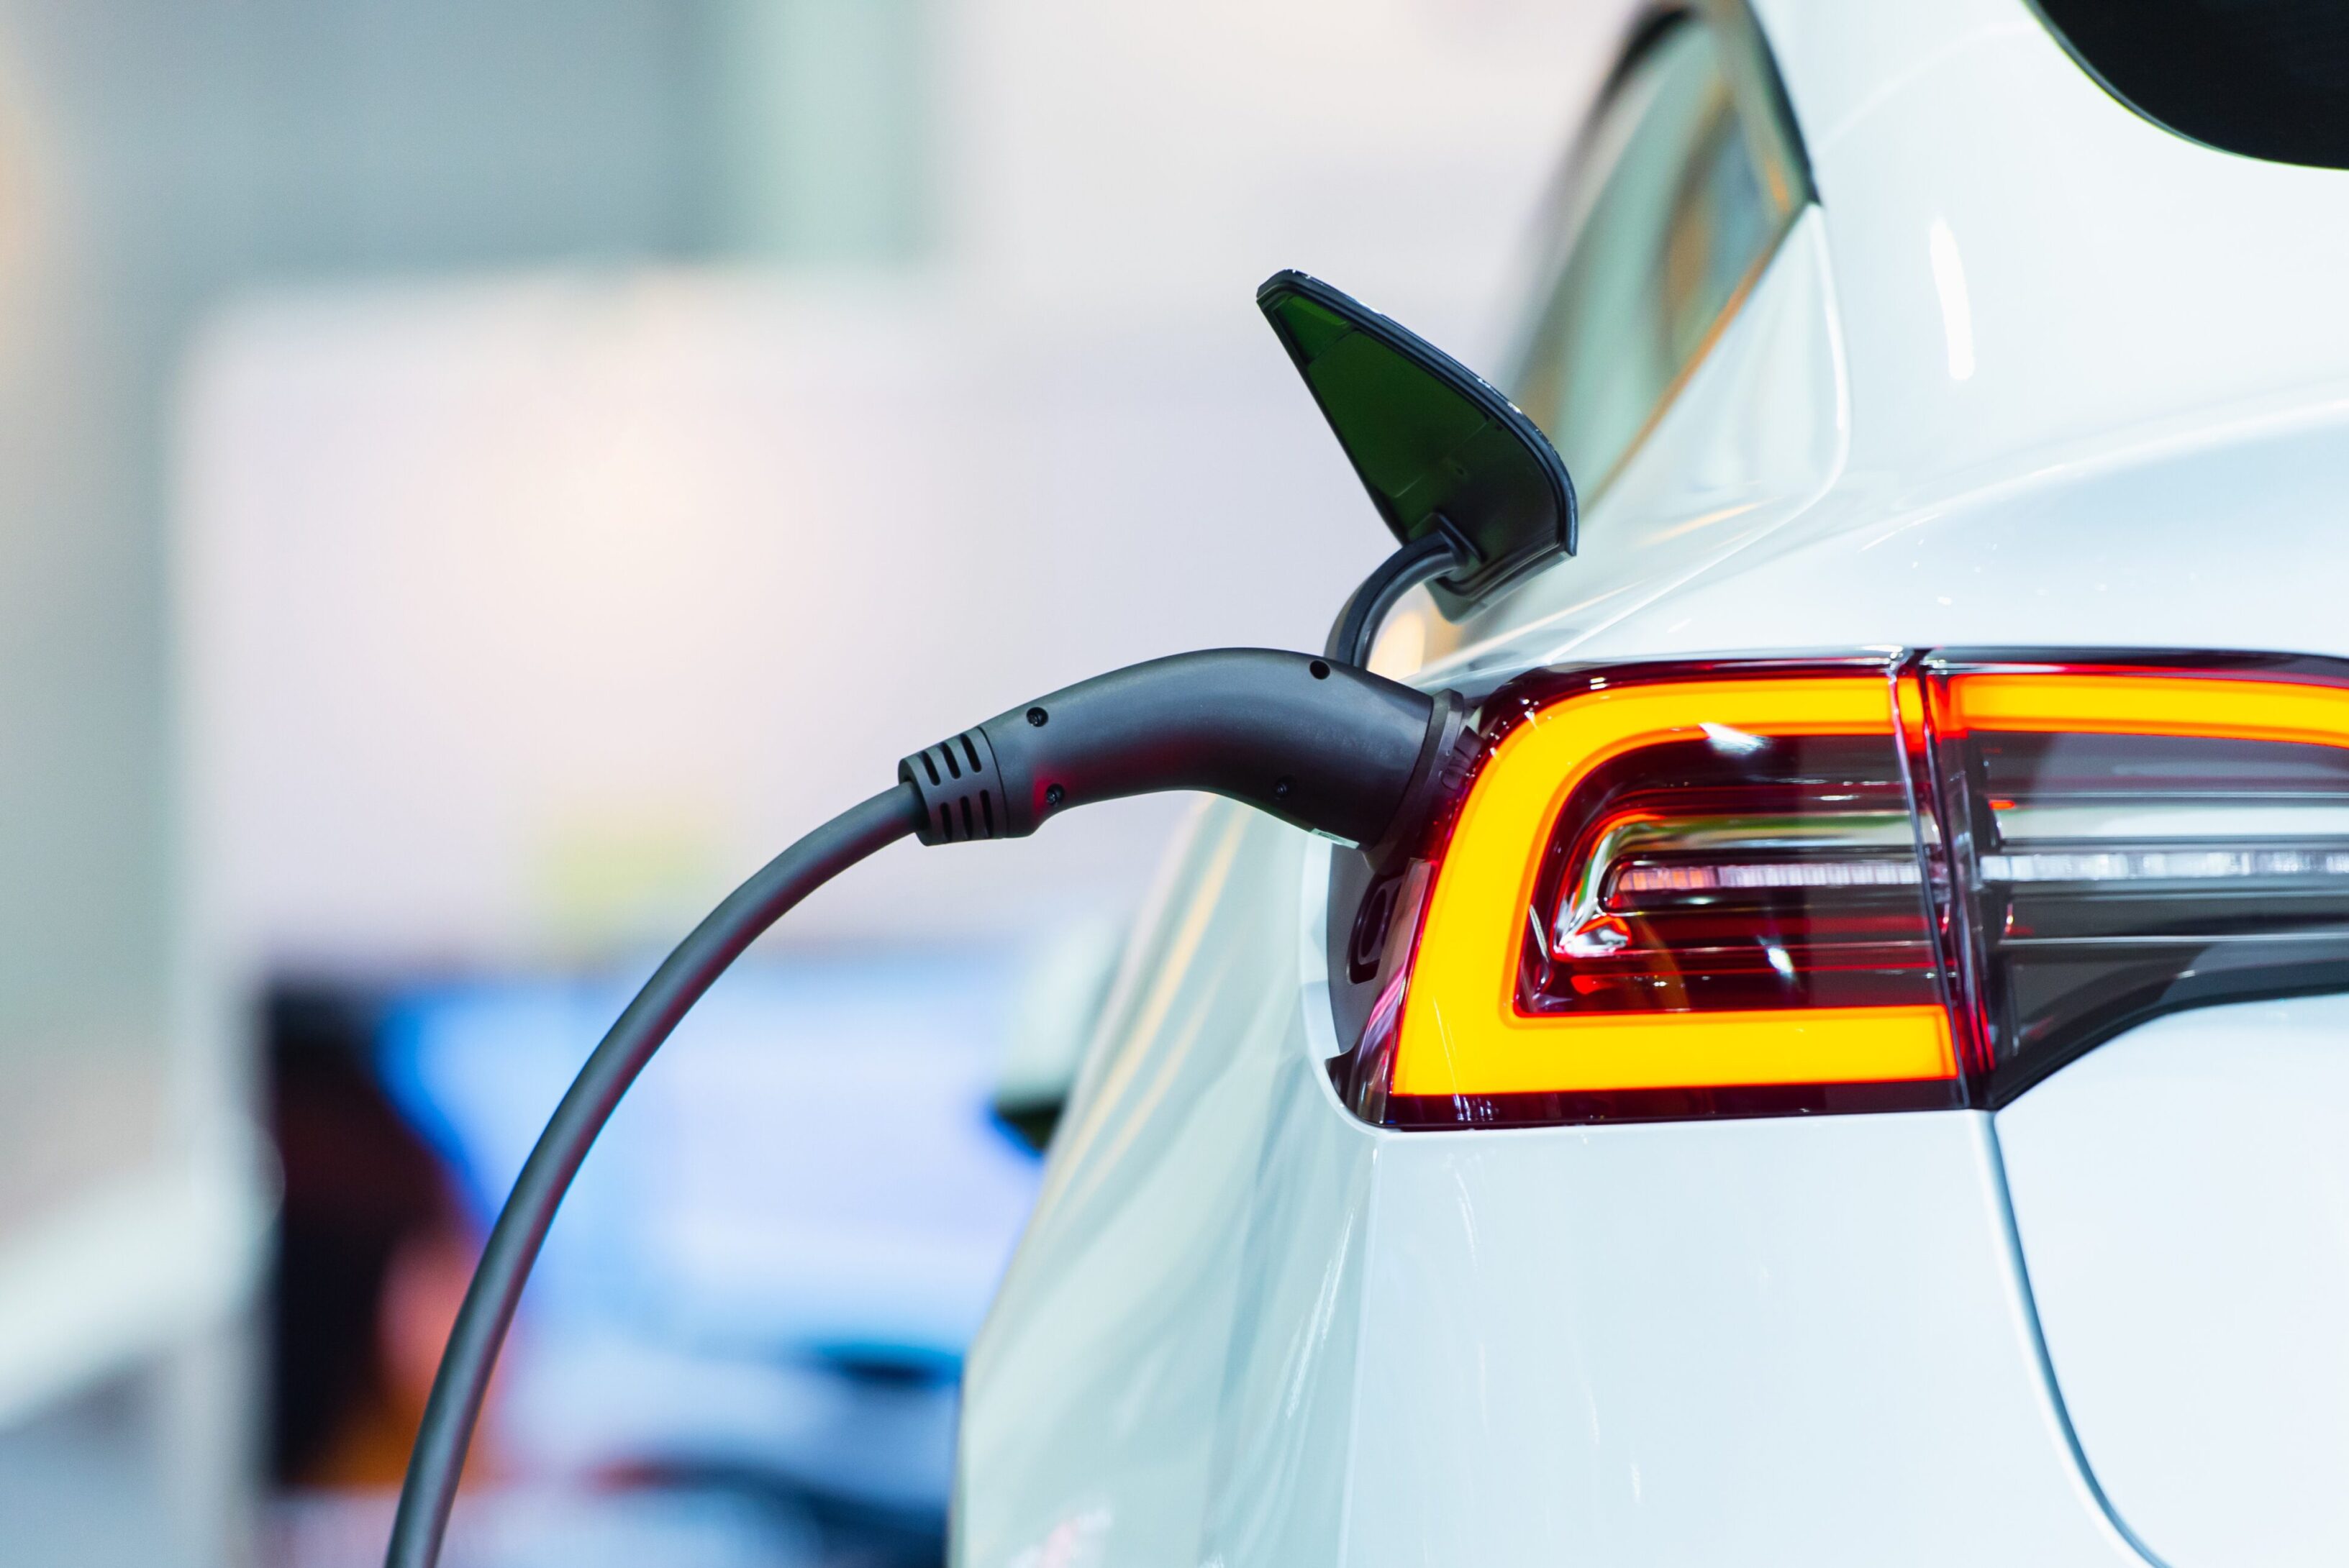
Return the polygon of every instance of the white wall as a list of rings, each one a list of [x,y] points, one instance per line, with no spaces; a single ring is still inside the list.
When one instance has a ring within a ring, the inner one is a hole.
[[[958,116],[949,184],[968,262],[988,290],[1025,308],[1099,313],[1121,304],[1222,319],[1244,309],[1254,284],[1281,264],[1315,272],[1466,355],[1488,356],[1506,314],[1501,298],[1533,209],[1633,6],[1628,0],[1208,0],[1179,6],[1101,5],[1083,0],[975,0],[948,13],[963,41],[947,92]]]
[[[588,955],[613,941],[672,935],[732,879],[812,823],[892,781],[896,758],[956,728],[1101,667],[1206,642],[1307,643],[1377,541],[1268,334],[1243,374],[1195,343],[1139,334],[1110,346],[991,329],[914,290],[857,294],[758,278],[689,274],[605,281],[513,281],[326,296],[249,307],[218,325],[192,378],[185,486],[206,934],[243,966],[508,962]],[[794,917],[794,935],[910,939],[991,932],[1066,898],[1100,903],[1139,875],[1169,806],[1149,802],[1069,820],[1022,850],[895,854]]]
[[[1516,249],[1624,7],[1294,0],[1167,8],[976,0],[940,10],[939,98],[950,224],[936,266],[874,275],[679,270],[345,288],[255,299],[215,319],[187,378],[181,509],[191,650],[202,933],[226,970],[564,959],[674,934],[728,883],[805,827],[887,782],[896,756],[1065,681],[1132,659],[1223,642],[1312,645],[1384,535],[1251,302],[1255,284],[1285,263],[1313,269],[1491,365]],[[1146,873],[1172,803],[1142,801],[1059,822],[1028,847],[894,852],[793,917],[793,938],[994,935],[1124,903]]]

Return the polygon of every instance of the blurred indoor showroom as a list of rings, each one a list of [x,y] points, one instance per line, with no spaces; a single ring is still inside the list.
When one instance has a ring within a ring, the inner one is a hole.
[[[355,1568],[377,1563],[442,1346],[487,1229],[569,1078],[667,948],[741,878],[940,737],[1094,672],[1195,647],[1318,648],[1346,596],[1392,546],[1253,296],[1283,266],[1332,277],[1474,365],[1495,361],[1541,198],[1633,10],[1619,0],[6,0],[0,4],[0,1565]],[[1135,921],[1198,798],[1164,794],[1106,804],[1024,845],[887,853],[814,897],[709,993],[620,1109],[552,1229],[491,1389],[443,1559],[453,1568],[941,1563],[965,1358],[1044,1181],[1043,1152]]]

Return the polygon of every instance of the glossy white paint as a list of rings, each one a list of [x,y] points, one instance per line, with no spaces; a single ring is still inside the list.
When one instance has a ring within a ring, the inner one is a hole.
[[[1159,1563],[1329,1561],[1341,1527],[1372,1131],[1336,1110],[1306,1042],[1298,948],[1301,834],[1220,804],[1198,817],[1104,1009],[1104,1024],[1056,1144],[1044,1194],[968,1367],[956,1513],[957,1561],[1008,1565]]]
[[[1319,968],[1317,853],[1291,832],[1216,808],[1174,869],[1169,900],[1133,950],[1035,1222],[970,1367],[955,1553],[972,1568],[1105,1563],[1988,1563],[2211,1564],[2349,1557],[2349,1511],[2337,1502],[2349,1398],[2326,1394],[2349,1305],[2349,1262],[2288,1256],[2293,1233],[2349,1234],[2342,1162],[2349,1072],[2318,1040],[2343,1014],[2234,1009],[2165,1021],[2063,1073],[2000,1116],[1946,1115],[1402,1135],[1361,1127],[1336,1104],[1318,1065],[1333,1048]],[[1582,551],[1456,628],[1418,603],[1381,642],[1381,664],[1475,692],[1551,662],[1883,645],[2240,646],[2349,655],[2341,590],[2349,461],[2349,176],[2263,165],[2197,148],[2141,121],[2086,78],[2018,0],[1756,0],[1808,144],[1820,197],[1640,450],[1585,512]],[[2282,1143],[2229,1169],[2276,1094],[2302,1102]],[[2023,1268],[1999,1172],[2002,1137],[2022,1207]],[[2178,1038],[2230,1042],[2190,1074]],[[2192,1109],[2216,1076],[2236,1085],[2199,1121]],[[2178,1193],[2190,1218],[2172,1225],[2147,1193]],[[2322,1386],[2287,1387],[2297,1357]]]
[[[2136,1563],[2083,1481],[2040,1370],[2028,1310],[2018,1292],[1983,1117],[1951,1113],[1549,1130],[1469,1137],[1386,1135],[1377,1153],[1348,1564],[1764,1562],[1812,1564]]]
[[[1846,644],[2013,641],[2244,646],[2349,653],[2349,628],[2303,565],[2330,550],[2349,494],[2339,449],[2349,401],[2349,177],[2215,153],[2149,126],[2089,80],[2018,0],[1904,6],[1854,0],[1764,0],[1758,6],[1807,141],[1822,206],[1805,220],[1821,255],[1802,256],[1803,230],[1623,476],[1586,511],[1583,551],[1465,627],[1429,678],[1456,679],[1551,660]],[[1816,273],[1799,329],[1838,365],[1843,449],[1795,505],[1788,458],[1748,527],[1699,523],[1760,480],[1752,429],[1794,397],[1819,421],[1829,401],[1791,346],[1762,351],[1754,316],[1790,308],[1796,269]],[[1970,341],[1971,374],[1952,375],[1960,335]],[[1962,298],[1965,332],[1952,335],[1951,301]]]
[[[2090,1463],[2117,1510],[2167,1562],[2263,1567],[2339,1563],[2349,1533],[2349,997],[2327,996],[2210,1007],[2159,1018],[2091,1052],[1996,1116],[2017,1225],[2053,1363]]]
[[[1310,927],[1327,848],[1230,806],[1206,811],[1112,1003],[1035,1220],[968,1368],[956,1546],[963,1563],[1382,1564],[1695,1561],[2134,1563],[2080,1471],[2042,1367],[2011,1247],[1985,1119],[1969,1113],[1426,1136],[1365,1128],[1339,1106],[1318,1066],[1333,1047]]]

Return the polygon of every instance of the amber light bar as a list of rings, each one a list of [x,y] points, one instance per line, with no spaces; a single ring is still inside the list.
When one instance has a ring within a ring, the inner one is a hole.
[[[1948,677],[1943,714],[1945,734],[1972,731],[2127,735],[2299,743],[2334,747],[2349,744],[2349,688],[2279,679],[2242,678],[2188,672],[2001,672],[1955,674]]]

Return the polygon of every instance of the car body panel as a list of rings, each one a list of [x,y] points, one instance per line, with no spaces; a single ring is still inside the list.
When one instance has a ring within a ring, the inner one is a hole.
[[[2135,444],[2172,419],[2341,386],[2349,324],[2337,282],[2349,263],[2349,211],[2338,172],[2262,162],[2195,145],[2137,117],[2078,67],[2022,0],[1953,0],[1930,6],[1886,5],[1868,0],[1762,0],[1757,7],[1804,130],[1828,228],[1852,381],[1855,452],[1847,483],[1890,511],[1908,495],[1965,490],[2089,450]],[[1972,354],[1951,365],[1951,303],[1962,294]]]
[[[1458,628],[1427,627],[1430,681],[1627,649],[1689,655],[1788,645],[1775,603],[1824,568],[1922,531],[1954,539],[2008,516],[2016,523],[1998,552],[1939,546],[1887,572],[1872,561],[1837,573],[1851,586],[1913,591],[1852,616],[1833,593],[1798,605],[1826,620],[1792,645],[2014,641],[2342,649],[2337,617],[2262,615],[2310,530],[2337,515],[2336,467],[2323,450],[2349,406],[2349,186],[2338,172],[2261,163],[2189,143],[2137,118],[2089,78],[2018,0],[1972,0],[1930,7],[1784,0],[1757,5],[1807,142],[1821,205],[1802,220],[1763,281],[1616,482],[1585,509],[1583,550]],[[1798,504],[1757,510],[1708,552],[1695,520],[1728,504],[1743,475],[1705,507],[1693,477],[1784,397],[1804,396],[1820,422],[1829,397],[1800,390],[1793,356],[1753,353],[1764,319],[1783,309],[1797,265],[1819,278],[1801,309],[1813,358],[1832,345],[1844,446]],[[1622,591],[1567,616],[1560,609],[1606,594],[1660,533],[1688,549],[1663,552],[1646,596]],[[2257,509],[2258,554],[2224,561],[2211,543],[2241,503]],[[1951,302],[1961,298],[1971,367],[1953,374]],[[1951,581],[1979,602],[1958,615],[1939,614]],[[2008,564],[2038,579],[2013,593],[1985,569]],[[2161,503],[2162,486],[2206,477],[2212,489]],[[1611,644],[1592,641],[1638,608],[1649,617]],[[2247,486],[2245,470],[2279,459],[2286,471]],[[2232,463],[2223,449],[2266,443],[2265,456]],[[2044,544],[2060,544],[2067,561],[2034,560]]]
[[[1314,936],[1328,846],[1231,806],[1206,810],[1109,1016],[1043,1200],[968,1367],[957,1546],[963,1563],[1388,1563],[1689,1560],[2135,1563],[2078,1464],[2043,1367],[2012,1243],[1986,1117],[1965,1113],[1424,1135],[1367,1128],[1339,1105],[1319,1064],[1334,1049]]]
[[[2013,1269],[1994,1157],[1980,1114],[1959,1112],[1550,1129],[1467,1136],[1390,1134],[1378,1159],[1350,1564],[1769,1562],[1826,1563],[2137,1563],[2080,1474],[2039,1363],[2030,1311]]]
[[[1998,1113],[1996,1119],[2022,1243],[2051,1357],[2088,1460],[2115,1506],[2154,1551],[2170,1563],[2308,1564],[2342,1562],[2349,1532],[2349,997],[2331,995],[2213,1006],[2158,1018],[2091,1052]]]
[[[994,1309],[968,1357],[956,1520],[957,1560],[969,1563],[1191,1562],[1208,1529],[1264,1542],[1334,1538],[1344,1482],[1342,1429],[1351,1409],[1351,1349],[1371,1130],[1334,1114],[1298,1121],[1294,1109],[1328,1094],[1303,1048],[1298,907],[1303,834],[1220,802],[1195,816],[1131,949],[1054,1146],[1045,1188]]]
[[[2348,1191],[2349,1004],[2261,1004],[2162,1019],[2104,1046],[2002,1110],[1404,1134],[1362,1125],[1339,1104],[1319,1065],[1335,1052],[1322,965],[1327,848],[1223,805],[1204,812],[1106,1011],[1033,1223],[970,1364],[954,1554],[973,1568],[1097,1563],[2303,1563],[2349,1556],[2349,1511],[2323,1483],[2349,1460]],[[1581,550],[1456,624],[1410,600],[1381,638],[1373,665],[1475,696],[1544,664],[1930,645],[2251,648],[2349,655],[2339,585],[2349,462],[2349,177],[2215,153],[2154,127],[2103,92],[2018,0],[1754,0],[1809,151],[1818,195],[1629,459],[1584,509]],[[2271,1107],[2290,1104],[2278,1143],[2259,1147]]]

